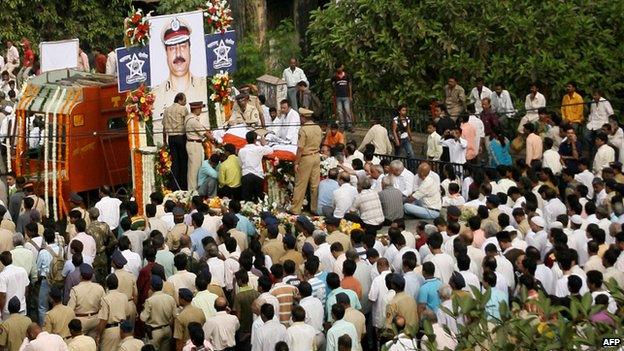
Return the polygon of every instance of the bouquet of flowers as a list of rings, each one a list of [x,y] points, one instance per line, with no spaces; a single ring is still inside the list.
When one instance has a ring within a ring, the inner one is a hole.
[[[129,14],[125,22],[126,25],[125,34],[129,41],[131,45],[139,45],[144,46],[148,44],[149,38],[149,31],[150,27],[149,20],[151,13],[144,15],[141,9],[135,10],[133,9]]]
[[[223,74],[217,74],[211,79],[212,87],[214,91],[210,98],[212,102],[223,104],[227,101],[230,100],[230,96],[232,92],[232,88],[231,88],[233,80],[230,78],[227,72]]]
[[[140,86],[140,87],[133,91],[127,93],[126,100],[126,106],[127,122],[136,119],[141,122],[146,122],[151,120],[154,101],[155,99],[154,94],[146,90],[145,84]]]
[[[173,201],[175,203],[179,206],[181,206],[188,210],[190,206],[193,195],[194,197],[197,193],[194,191],[189,191],[179,190],[167,194],[164,198],[165,202],[169,200]]]
[[[357,229],[362,229],[360,224],[351,222],[344,219],[342,219],[339,228],[340,232],[348,234],[350,234],[352,230]]]
[[[206,8],[204,11],[204,15],[208,28],[212,28],[213,33],[222,32],[220,33],[225,33],[233,22],[232,13],[226,0],[209,0],[206,4]]]

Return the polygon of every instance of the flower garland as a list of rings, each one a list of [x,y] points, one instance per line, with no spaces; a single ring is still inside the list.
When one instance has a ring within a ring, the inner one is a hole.
[[[146,122],[151,120],[154,101],[155,99],[154,94],[146,90],[145,85],[142,85],[134,91],[128,92],[126,99],[126,108],[127,120],[128,122],[134,119],[138,119],[139,122]]]
[[[149,19],[151,16],[151,12],[144,16],[141,9],[136,10],[132,9],[126,19],[125,24],[126,24],[125,35],[128,39],[131,45],[138,45],[145,46],[148,44],[150,36],[149,35],[150,24],[149,23]]]
[[[223,105],[227,104],[230,100],[230,96],[232,92],[232,84],[233,80],[230,78],[228,72],[221,74],[217,74],[213,77],[211,82],[214,93],[210,95],[211,102],[219,103]]]
[[[213,33],[219,33],[217,32],[225,33],[233,22],[232,13],[226,0],[210,0],[206,2],[206,8],[204,11],[204,16],[209,29],[210,27]]]
[[[172,162],[168,147],[164,145],[158,150],[158,152],[155,157],[154,165],[156,177],[155,183],[157,189],[165,189],[167,181],[169,177],[171,172]]]

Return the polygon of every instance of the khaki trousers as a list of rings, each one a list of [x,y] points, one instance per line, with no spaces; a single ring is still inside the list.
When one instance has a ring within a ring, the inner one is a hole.
[[[302,156],[299,162],[299,168],[297,173],[295,176],[295,185],[291,212],[297,214],[301,213],[303,203],[308,185],[310,188],[310,209],[312,213],[316,213],[317,209],[318,193],[318,188],[320,180],[320,155],[316,153],[311,155]]]
[[[169,351],[171,348],[172,335],[171,328],[169,326],[156,330],[152,331],[152,339],[148,339],[148,344],[155,346],[156,350],[165,351]]]
[[[119,347],[120,339],[120,330],[119,325],[115,327],[106,328],[102,334],[100,342],[100,351],[117,351]]]
[[[81,322],[82,323],[83,333],[85,335],[91,336],[91,337],[95,338],[97,333],[96,328],[99,322],[99,318],[98,318],[97,314],[89,317],[77,317]]]
[[[204,153],[203,144],[198,142],[186,142],[186,148],[188,156],[188,161],[187,182],[189,191],[197,190],[197,186],[198,174],[199,170],[204,159]]]

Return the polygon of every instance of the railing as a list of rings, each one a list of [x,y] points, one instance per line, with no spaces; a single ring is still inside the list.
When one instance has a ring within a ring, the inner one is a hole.
[[[410,159],[406,157],[389,155],[383,155],[375,154],[381,160],[386,160],[390,161],[397,160],[401,160],[406,169],[407,169],[416,175],[419,165],[424,161],[431,165],[431,169],[442,177],[442,171],[446,165],[450,165],[458,176],[464,175],[465,168],[479,168],[483,170],[490,169],[492,168],[490,167],[479,164],[472,164],[470,163],[462,164],[440,161],[436,161],[417,158]]]

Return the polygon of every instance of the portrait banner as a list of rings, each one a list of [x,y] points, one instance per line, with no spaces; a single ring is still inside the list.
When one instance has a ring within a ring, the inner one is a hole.
[[[235,31],[228,31],[224,33],[209,34],[205,36],[206,53],[208,76],[212,76],[221,72],[227,72],[231,74],[236,71],[236,35]]]
[[[124,92],[134,90],[143,84],[150,87],[150,57],[148,47],[133,47],[127,48],[123,47],[116,49],[118,73],[118,92]]]
[[[206,54],[204,36],[204,18],[201,11],[151,17],[149,21],[150,25],[150,33],[149,50],[151,63],[150,67],[151,75],[151,86],[155,97],[153,119],[159,123],[154,123],[154,133],[162,129],[159,119],[162,119],[164,110],[173,104],[176,96],[180,93],[184,93],[187,104],[193,102],[202,102],[207,105],[206,66]]]

